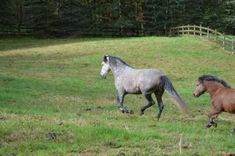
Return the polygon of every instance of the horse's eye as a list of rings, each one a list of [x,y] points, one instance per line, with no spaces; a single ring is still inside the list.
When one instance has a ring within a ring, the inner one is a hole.
[[[199,86],[199,84],[195,85],[198,86]]]

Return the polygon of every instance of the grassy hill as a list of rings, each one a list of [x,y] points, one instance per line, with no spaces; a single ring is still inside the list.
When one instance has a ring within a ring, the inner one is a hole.
[[[144,37],[140,38],[117,38],[53,39],[40,39],[28,38],[0,40],[0,155],[86,155],[117,155],[121,156],[128,155],[192,155],[220,155],[224,153],[235,153],[235,135],[229,130],[235,126],[234,115],[224,113],[218,118],[218,128],[205,129],[207,114],[211,108],[209,96],[205,95],[197,99],[192,96],[198,77],[203,74],[212,74],[222,78],[231,85],[235,87],[235,56],[231,55],[213,43],[203,38],[185,37]],[[128,95],[125,100],[125,106],[135,112],[131,115],[122,114],[116,106],[116,92],[112,74],[109,74],[106,80],[100,79],[101,62],[104,54],[114,55],[121,57],[129,64],[137,68],[158,68],[169,76],[180,95],[188,104],[192,112],[192,116],[182,115],[165,93],[163,99],[165,107],[162,117],[159,122],[155,118],[158,110],[155,105],[145,111],[145,116],[139,116],[139,110],[147,101],[140,95]]]

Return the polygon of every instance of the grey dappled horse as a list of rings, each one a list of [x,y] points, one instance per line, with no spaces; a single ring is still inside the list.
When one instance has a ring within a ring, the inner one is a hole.
[[[165,90],[166,90],[169,95],[174,99],[177,105],[183,112],[187,112],[187,108],[186,104],[180,97],[174,88],[171,82],[167,76],[160,71],[155,69],[136,69],[130,66],[122,60],[120,58],[107,55],[105,55],[103,59],[101,72],[101,76],[105,79],[107,74],[111,70],[114,76],[115,82],[115,86],[118,92],[117,100],[119,109],[124,113],[130,113],[123,105],[125,95],[130,94],[143,94],[145,98],[146,98],[148,102],[145,106],[141,108],[141,116],[145,110],[155,104],[154,100],[152,99],[151,94],[154,93],[156,97],[159,109],[159,112],[157,116],[158,121],[164,108],[164,105],[162,101],[162,96]]]

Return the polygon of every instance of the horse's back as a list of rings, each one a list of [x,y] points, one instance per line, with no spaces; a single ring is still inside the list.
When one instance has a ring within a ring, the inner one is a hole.
[[[160,70],[154,69],[141,69],[139,70],[138,71],[138,77],[139,77],[146,80],[147,79],[158,79],[162,76],[164,75]]]

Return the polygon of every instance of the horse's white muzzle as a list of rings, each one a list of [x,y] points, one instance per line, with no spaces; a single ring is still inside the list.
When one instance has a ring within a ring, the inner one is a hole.
[[[110,69],[109,65],[103,62],[102,63],[102,68],[100,74],[103,79],[107,78],[106,77],[106,76],[110,70]]]
[[[103,73],[101,72],[100,74],[102,78],[102,79],[106,79],[106,77],[107,73]]]
[[[102,79],[106,79],[106,75],[101,75]]]

